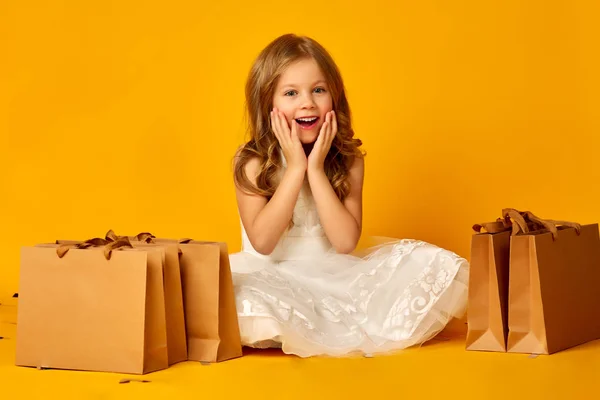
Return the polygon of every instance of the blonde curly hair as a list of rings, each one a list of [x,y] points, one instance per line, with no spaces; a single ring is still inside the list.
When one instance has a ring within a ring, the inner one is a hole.
[[[257,57],[248,75],[245,91],[247,117],[249,121],[248,130],[250,139],[238,150],[234,159],[234,181],[237,187],[249,192],[271,198],[278,185],[277,174],[282,166],[279,143],[271,128],[269,116],[273,105],[274,92],[279,78],[288,66],[297,61],[309,58],[314,59],[321,69],[328,83],[338,124],[338,131],[325,160],[325,172],[338,198],[343,201],[350,191],[350,186],[347,180],[349,170],[357,156],[363,158],[366,154],[358,149],[362,144],[360,139],[354,138],[354,132],[351,125],[351,111],[346,97],[344,85],[339,69],[333,59],[324,47],[310,37],[287,34],[277,38],[265,47]],[[245,167],[249,160],[256,157],[259,161],[259,169],[256,185],[252,184],[245,172]]]

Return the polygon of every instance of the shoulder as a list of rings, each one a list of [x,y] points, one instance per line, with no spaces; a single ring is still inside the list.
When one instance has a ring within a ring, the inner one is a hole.
[[[350,187],[349,198],[359,198],[362,192],[364,180],[364,171],[365,165],[364,158],[360,157],[355,157],[352,161],[349,167],[348,172],[346,179]]]
[[[364,157],[360,157],[356,156],[352,161],[349,167],[348,174],[349,179],[354,182],[360,181],[362,182],[364,175],[365,166],[365,162]]]
[[[250,181],[254,184],[260,170],[260,166],[261,162],[259,157],[255,155],[249,154],[243,151],[243,146],[238,148],[235,154],[233,163],[235,171],[244,173]]]
[[[259,158],[255,156],[248,159],[245,166],[244,167],[245,172],[249,179],[250,179],[254,184],[257,176],[258,176],[260,169],[260,160]]]
[[[365,164],[365,160],[364,157],[355,156],[350,165],[349,171],[364,171]]]

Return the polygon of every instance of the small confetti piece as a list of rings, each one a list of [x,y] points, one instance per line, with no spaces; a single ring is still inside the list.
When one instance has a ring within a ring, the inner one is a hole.
[[[119,384],[123,384],[133,382],[148,383],[152,382],[148,380],[132,379],[123,379],[119,381]]]
[[[211,364],[210,362],[202,361],[200,361],[200,364],[204,366],[210,366]]]
[[[4,339],[4,337],[0,336],[0,340]]]
[[[14,293],[12,297],[14,298],[18,298],[18,293]]]

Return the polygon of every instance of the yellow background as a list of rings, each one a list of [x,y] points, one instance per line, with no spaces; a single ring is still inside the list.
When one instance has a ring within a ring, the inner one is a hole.
[[[364,234],[420,238],[468,256],[472,223],[496,219],[503,207],[530,209],[543,217],[588,222],[600,221],[600,199],[598,159],[600,118],[599,6],[597,1],[371,1],[353,5],[346,1],[209,1],[123,1],[12,1],[0,4],[0,292],[18,290],[19,246],[62,239],[83,239],[103,235],[109,228],[126,235],[148,230],[160,236],[228,241],[231,251],[240,250],[240,232],[230,168],[231,155],[244,138],[243,89],[247,72],[257,52],[276,36],[289,32],[311,35],[329,49],[342,70],[354,116],[354,125],[367,150]]]

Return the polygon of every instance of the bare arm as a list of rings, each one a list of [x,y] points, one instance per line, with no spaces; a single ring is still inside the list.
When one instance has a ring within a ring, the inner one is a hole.
[[[236,195],[241,219],[251,244],[256,251],[264,255],[272,253],[292,218],[295,205],[304,180],[307,168],[307,159],[298,136],[298,125],[296,121],[292,122],[292,128],[290,129],[283,113],[274,107],[271,113],[271,127],[280,145],[288,166],[284,171],[282,179],[270,200],[262,196],[246,193],[236,187]],[[256,179],[258,175],[260,164],[258,159],[254,158],[246,164],[245,171],[252,184],[256,186]]]
[[[249,239],[253,247],[257,252],[266,255],[272,252],[291,221],[293,210],[303,183],[305,172],[300,168],[289,168],[285,170],[282,180],[269,202],[265,197],[244,192],[237,187],[236,194],[241,219]],[[245,167],[246,175],[255,186],[259,167],[259,159],[251,159]]]
[[[348,180],[350,185],[350,192],[344,202],[340,201],[322,168],[308,168],[308,178],[321,222],[327,236],[335,250],[340,253],[350,253],[355,249],[361,235],[362,227],[362,195],[364,171],[364,159],[356,158],[349,172]]]

